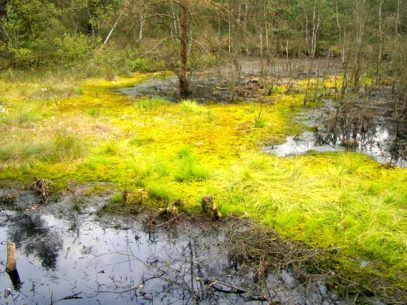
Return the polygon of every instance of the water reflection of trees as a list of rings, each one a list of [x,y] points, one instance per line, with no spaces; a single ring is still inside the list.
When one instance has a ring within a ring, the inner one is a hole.
[[[105,265],[103,272],[109,273],[109,281],[105,282],[101,279],[92,297],[101,297],[105,294],[112,294],[117,296],[121,303],[126,303],[125,298],[129,296],[133,301],[137,299],[142,304],[152,304],[156,302],[163,304],[209,304],[266,304],[267,299],[260,292],[264,288],[253,282],[253,274],[242,268],[236,268],[236,262],[231,259],[227,250],[222,245],[225,237],[219,231],[206,228],[199,229],[200,223],[195,223],[195,229],[186,234],[178,231],[176,227],[166,226],[165,232],[159,231],[157,226],[144,224],[142,231],[135,236],[135,243],[128,243],[125,251],[121,252],[111,249],[107,252],[96,256],[95,260],[108,256],[111,264]],[[133,270],[131,279],[121,273],[122,268]]]
[[[369,151],[375,154],[382,155],[390,161],[396,163],[403,160],[407,160],[407,113],[405,104],[396,103],[391,100],[374,100],[362,103],[358,100],[351,100],[333,110],[322,118],[325,126],[327,130],[322,129],[322,133],[316,139],[332,146],[341,146],[347,150],[352,150]]]
[[[62,248],[63,242],[57,232],[51,230],[43,219],[38,215],[21,214],[16,216],[11,219],[12,225],[10,225],[8,231],[9,239],[14,241],[18,248],[22,248],[26,255],[33,255],[39,258],[43,267],[49,269],[55,269],[57,262],[59,250]]]

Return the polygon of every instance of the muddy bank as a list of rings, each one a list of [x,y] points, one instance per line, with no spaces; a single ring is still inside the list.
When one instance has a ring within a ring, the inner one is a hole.
[[[272,89],[273,82],[278,78],[287,77],[298,79],[310,76],[314,77],[327,75],[338,74],[341,70],[339,62],[334,60],[318,59],[312,61],[304,59],[293,59],[287,60],[279,58],[270,59],[247,57],[235,62],[225,63],[216,68],[213,68],[206,71],[194,71],[189,74],[191,95],[190,98],[201,102],[206,102],[229,103],[239,101],[255,101],[262,97],[265,91]],[[153,97],[164,98],[170,101],[180,101],[178,85],[178,79],[175,75],[170,77],[156,77],[131,87],[117,90],[126,95],[138,97]]]
[[[99,215],[98,210],[108,201],[106,197],[88,197],[76,213],[69,196],[43,206],[37,206],[35,195],[28,191],[0,190],[0,194],[8,193],[17,194],[15,204],[1,206],[0,221],[0,261],[3,266],[6,254],[5,241],[12,240],[17,244],[17,266],[22,283],[21,288],[15,290],[6,272],[0,273],[1,304],[201,304],[349,304],[326,286],[322,278],[303,283],[290,267],[264,273],[260,279],[255,267],[245,264],[227,245],[234,242],[230,228],[234,228],[233,234],[239,234],[242,225],[230,219],[214,222],[203,217],[180,217],[173,223],[165,221],[153,226],[147,225],[146,216],[122,217],[107,215]]]

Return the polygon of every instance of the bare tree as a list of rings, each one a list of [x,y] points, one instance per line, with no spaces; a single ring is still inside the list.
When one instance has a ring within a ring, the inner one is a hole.
[[[380,77],[381,69],[383,54],[384,39],[383,28],[383,6],[384,0],[380,0],[379,5],[378,15],[379,19],[379,42],[378,59],[376,75],[376,84],[380,84]]]
[[[311,45],[311,58],[315,58],[317,46],[317,40],[320,28],[320,2],[319,0],[315,0],[313,10],[312,28]]]
[[[354,15],[355,39],[355,51],[354,49],[355,54],[354,58],[353,75],[353,88],[359,88],[360,79],[362,71],[362,61],[364,37],[365,33],[366,18],[365,14],[366,4],[366,0],[354,0]]]
[[[178,75],[179,81],[179,92],[181,97],[184,98],[188,97],[190,95],[189,84],[189,80],[187,76],[188,52],[189,45],[190,41],[189,33],[190,29],[190,21],[188,0],[182,0],[176,3],[180,6],[180,28],[181,32],[180,39],[180,58],[181,64]]]

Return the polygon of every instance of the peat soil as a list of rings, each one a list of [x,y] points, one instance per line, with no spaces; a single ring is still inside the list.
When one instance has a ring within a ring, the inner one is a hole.
[[[0,216],[0,259],[1,269],[5,270],[6,258],[6,241],[13,241],[17,248],[17,269],[22,283],[14,286],[6,272],[0,273],[0,304],[7,304],[161,304],[308,304],[351,304],[327,287],[323,276],[304,282],[289,266],[264,272],[260,281],[255,267],[236,258],[230,246],[235,244],[232,236],[239,236],[236,225],[238,220],[224,219],[216,222],[202,216],[190,216],[184,215],[155,222],[147,221],[152,216],[145,212],[132,216],[116,216],[99,213],[108,200],[108,196],[98,196],[82,198],[79,208],[70,195],[64,195],[45,204],[39,204],[39,199],[31,190],[0,189],[2,201]]]

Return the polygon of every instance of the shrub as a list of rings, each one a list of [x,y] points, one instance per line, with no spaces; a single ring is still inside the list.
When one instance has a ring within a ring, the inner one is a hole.
[[[151,72],[160,71],[164,69],[164,63],[161,62],[157,60],[151,60],[153,59],[142,57],[144,58],[140,58],[130,59],[128,60],[128,64],[132,71],[135,72]]]

